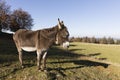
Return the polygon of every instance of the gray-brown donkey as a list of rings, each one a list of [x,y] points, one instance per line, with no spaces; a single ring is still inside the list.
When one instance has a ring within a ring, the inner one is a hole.
[[[19,55],[19,60],[21,64],[22,68],[23,67],[22,54],[22,50],[30,52],[31,51],[36,51],[37,55],[37,62],[38,70],[45,70],[46,68],[46,57],[48,49],[54,44],[63,44],[65,48],[69,47],[68,36],[69,38],[69,33],[66,27],[63,22],[64,21],[60,21],[58,18],[58,25],[54,26],[55,27],[40,30],[34,31],[29,30],[21,29],[15,32],[15,34],[13,36],[14,41],[16,45]],[[43,59],[43,68],[42,65],[41,60]]]

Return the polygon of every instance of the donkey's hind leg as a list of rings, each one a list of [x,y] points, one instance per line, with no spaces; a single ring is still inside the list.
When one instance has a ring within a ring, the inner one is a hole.
[[[41,50],[37,50],[37,62],[38,70],[41,70],[41,66],[42,54]]]
[[[21,67],[24,68],[23,64],[23,60],[21,59],[23,59],[22,56],[23,58],[22,53],[23,55],[22,50],[21,50],[17,52],[19,52],[19,60],[21,64]]]
[[[46,71],[46,59],[47,51],[43,53],[43,58],[42,56],[43,60],[43,70]]]
[[[13,36],[14,41],[17,48],[17,49],[19,56],[19,60],[21,64],[22,69],[24,66],[23,67],[22,55],[22,50],[19,43],[15,38],[15,36]]]

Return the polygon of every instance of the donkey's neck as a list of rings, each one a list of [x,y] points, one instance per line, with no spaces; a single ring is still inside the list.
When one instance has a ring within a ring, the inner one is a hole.
[[[58,26],[56,24],[56,26],[49,29],[48,28],[49,35],[49,39],[51,44],[52,43],[53,44],[56,40],[57,33],[59,32]]]
[[[50,46],[56,42],[56,36],[59,31],[59,29],[57,25],[55,27],[44,29],[39,31],[42,33],[40,33],[42,37],[43,37],[48,40],[49,40],[49,46]]]

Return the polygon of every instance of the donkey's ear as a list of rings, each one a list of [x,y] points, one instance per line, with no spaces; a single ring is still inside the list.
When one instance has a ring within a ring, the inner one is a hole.
[[[64,23],[65,22],[61,21],[61,24],[64,25]]]
[[[58,21],[60,24],[60,19],[58,17]]]
[[[58,28],[61,29],[62,29],[61,23],[59,17],[58,19]]]

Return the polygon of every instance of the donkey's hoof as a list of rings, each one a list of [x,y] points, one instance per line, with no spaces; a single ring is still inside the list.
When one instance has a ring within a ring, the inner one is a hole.
[[[42,70],[43,72],[47,72],[47,68],[45,67],[43,67]]]
[[[47,72],[47,69],[44,69],[46,70],[42,70],[45,72]]]
[[[38,71],[41,72],[42,72],[41,68],[38,68]]]
[[[22,70],[24,67],[25,66],[21,66]]]
[[[39,72],[47,72],[47,69],[38,69]]]
[[[42,72],[42,70],[38,70],[38,72]]]

